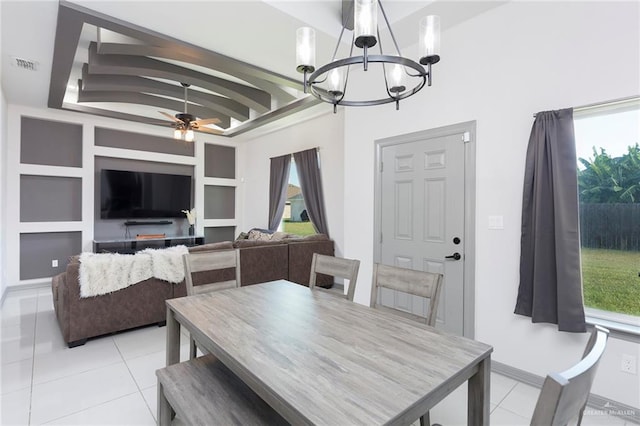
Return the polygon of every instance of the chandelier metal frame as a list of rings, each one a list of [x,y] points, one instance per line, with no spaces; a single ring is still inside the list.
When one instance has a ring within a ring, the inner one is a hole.
[[[331,61],[317,69],[313,66],[305,65],[297,65],[297,71],[304,74],[303,88],[305,93],[309,93],[321,101],[333,104],[335,113],[338,105],[351,106],[373,106],[395,102],[398,110],[400,100],[408,98],[418,92],[426,85],[431,86],[432,80],[432,65],[440,61],[440,56],[436,54],[422,57],[418,62],[402,56],[382,3],[378,0],[377,2],[396,50],[398,56],[384,54],[382,46],[379,28],[375,29],[377,37],[353,37],[348,58],[335,59],[342,42],[342,38],[346,28],[346,22],[344,22]],[[365,72],[369,63],[382,63],[383,72],[387,97],[367,100],[353,100],[345,99],[346,91],[348,84],[350,66],[362,64]],[[418,81],[411,89],[407,90],[405,86],[389,86],[387,75],[386,65],[401,65],[407,76]],[[327,90],[319,86],[326,81],[331,70],[346,68],[344,83],[341,90]],[[378,43],[380,54],[369,55],[368,50]],[[353,51],[354,45],[363,49],[363,54],[354,56]],[[407,69],[414,70],[415,74],[409,73]],[[350,14],[354,10],[352,2]]]

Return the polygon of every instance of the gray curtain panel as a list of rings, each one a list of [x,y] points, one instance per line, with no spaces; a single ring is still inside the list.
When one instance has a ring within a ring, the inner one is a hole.
[[[536,115],[531,133],[527,152],[524,182],[521,238],[520,281],[515,313],[531,317],[533,323],[542,322],[557,324],[560,331],[585,332],[586,328],[583,302],[580,255],[578,194],[577,183],[577,167],[572,108],[555,111],[541,112]]]
[[[320,170],[317,152],[315,148],[293,154],[297,170],[302,192],[309,217],[317,233],[329,235],[328,230],[324,202]]]
[[[278,157],[271,158],[270,169],[269,205],[269,212],[268,227],[271,232],[277,230],[283,215],[287,194],[291,156],[290,154]]]

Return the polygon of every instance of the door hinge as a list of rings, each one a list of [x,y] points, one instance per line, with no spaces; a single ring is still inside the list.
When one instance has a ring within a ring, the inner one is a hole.
[[[383,171],[383,162],[380,162],[380,165],[379,168],[381,174]]]
[[[464,132],[462,136],[462,141],[466,143],[466,142],[470,142],[470,132]]]
[[[383,243],[383,235],[381,231],[380,236],[380,243]]]

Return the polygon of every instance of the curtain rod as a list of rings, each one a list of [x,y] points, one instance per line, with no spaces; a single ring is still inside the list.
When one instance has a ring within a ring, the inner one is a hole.
[[[317,146],[316,147],[308,148],[304,150],[300,151],[296,151],[298,152],[307,151],[305,150],[315,149],[316,151],[320,151],[321,149],[321,147]],[[276,158],[279,157],[286,155],[293,155],[293,153],[289,153],[291,154],[285,154],[273,157],[270,157],[270,159]]]
[[[624,103],[636,100],[636,101],[640,101],[640,95],[635,95],[637,96],[633,96],[602,102],[588,104],[576,107],[572,107],[574,111],[582,111],[590,109],[595,108]],[[538,115],[536,113],[532,115],[534,118]]]

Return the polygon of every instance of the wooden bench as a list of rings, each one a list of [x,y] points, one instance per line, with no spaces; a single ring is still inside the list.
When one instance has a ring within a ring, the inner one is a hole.
[[[174,364],[156,371],[158,382],[158,424],[162,426],[171,424],[172,408],[183,422],[190,425],[284,425],[289,424],[284,419],[226,367],[211,354],[180,363]]]

